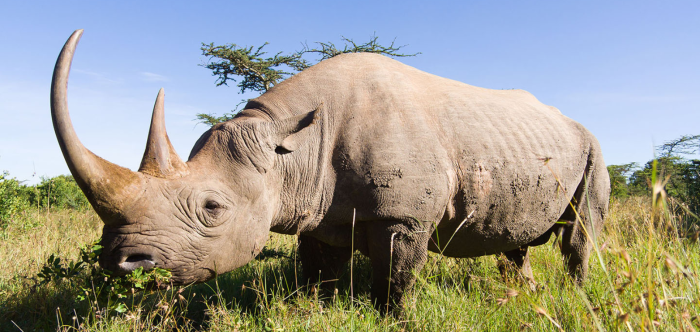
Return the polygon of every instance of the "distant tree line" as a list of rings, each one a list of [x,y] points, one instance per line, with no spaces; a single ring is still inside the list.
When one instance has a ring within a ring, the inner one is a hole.
[[[659,176],[669,197],[687,205],[690,210],[696,214],[700,213],[700,160],[686,158],[695,154],[700,154],[700,135],[686,135],[657,147],[658,158],[650,161],[641,167],[636,163],[632,163],[620,165],[611,165],[607,167],[610,176],[611,188],[611,197],[619,199],[624,199],[631,196],[651,195],[652,185],[651,180],[656,162],[657,177]]]
[[[8,172],[4,172],[0,174],[0,229],[4,228],[18,212],[31,208],[44,208],[50,211],[52,209],[74,209],[83,210],[89,208],[89,203],[71,175],[61,175],[51,178],[43,177],[38,185],[31,186],[25,185],[23,182],[9,176]]]

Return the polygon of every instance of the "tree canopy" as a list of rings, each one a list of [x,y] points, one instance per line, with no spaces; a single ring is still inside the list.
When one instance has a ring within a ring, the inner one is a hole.
[[[344,53],[355,53],[364,52],[380,54],[392,57],[406,57],[415,56],[420,53],[406,54],[400,52],[404,46],[396,46],[394,40],[387,46],[382,45],[378,42],[378,38],[375,34],[369,41],[361,44],[342,36],[343,45],[339,47],[331,42],[315,42],[316,46],[312,48],[307,44],[303,44],[303,49],[286,54],[279,52],[270,57],[264,49],[269,43],[265,43],[258,47],[250,46],[242,47],[236,44],[214,45],[214,43],[202,44],[201,50],[203,55],[208,57],[208,62],[202,65],[212,71],[212,75],[217,77],[216,86],[226,85],[230,82],[235,82],[241,93],[250,92],[264,93],[278,83],[319,62]],[[197,120],[210,126],[231,119],[238,111],[238,107],[248,100],[242,100],[231,113],[226,113],[222,116],[201,113],[197,115]]]

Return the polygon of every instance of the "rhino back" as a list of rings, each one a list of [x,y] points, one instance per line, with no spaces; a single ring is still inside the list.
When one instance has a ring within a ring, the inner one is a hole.
[[[278,119],[310,111],[322,104],[328,124],[319,144],[331,146],[323,150],[325,191],[322,218],[316,224],[324,227],[347,225],[355,207],[358,221],[377,221],[389,219],[429,221],[438,224],[438,237],[448,239],[466,218],[454,240],[455,256],[472,256],[502,251],[530,242],[550,228],[563,212],[582,177],[590,149],[591,137],[582,127],[553,108],[543,104],[527,92],[519,90],[494,90],[476,87],[423,72],[386,57],[370,54],[348,54],[327,60],[283,82],[251,103],[255,109],[244,111],[244,115]]]

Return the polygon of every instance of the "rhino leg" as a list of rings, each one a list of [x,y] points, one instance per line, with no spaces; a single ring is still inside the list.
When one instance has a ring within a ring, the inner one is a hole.
[[[424,225],[417,222],[410,224],[402,222],[378,221],[367,227],[368,254],[371,260],[373,271],[372,300],[376,308],[383,314],[390,312],[399,313],[403,306],[404,295],[415,283],[417,273],[422,269],[427,259],[427,247],[432,231],[425,229]]]
[[[299,246],[298,251],[302,266],[302,275],[303,281],[312,284],[320,283],[323,290],[333,290],[336,281],[340,276],[347,262],[351,256],[351,247],[337,247],[331,246],[310,236],[299,235]]]
[[[507,280],[509,275],[509,272],[514,270],[520,274],[530,285],[532,287],[534,287],[534,278],[529,259],[530,257],[528,246],[523,246],[523,247],[503,253],[506,259],[498,261],[498,267],[503,278]]]
[[[569,273],[579,285],[585,280],[588,269],[588,263],[593,244],[593,239],[600,234],[608,207],[609,197],[609,178],[604,164],[599,156],[591,154],[585,175],[577,189],[572,200],[572,204],[575,208],[575,213],[569,205],[561,219],[568,222],[564,227],[561,250],[567,264]],[[580,221],[575,215],[580,215]],[[581,226],[585,225],[585,229]]]

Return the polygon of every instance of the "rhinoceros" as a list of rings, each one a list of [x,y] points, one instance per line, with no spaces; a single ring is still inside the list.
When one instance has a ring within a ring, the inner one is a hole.
[[[67,85],[72,57],[83,30],[76,30],[58,56],[51,88],[51,112],[57,139],[71,173],[104,224],[100,265],[120,275],[140,268],[168,268],[176,285],[202,282],[248,263],[262,250],[270,232],[298,235],[303,278],[312,283],[337,277],[351,256],[351,247],[370,258],[373,272],[371,295],[376,306],[401,307],[405,292],[411,288],[430,251],[462,258],[502,253],[531,279],[528,247],[546,243],[553,232],[561,233],[561,250],[569,272],[577,282],[584,280],[595,235],[600,232],[608,209],[609,179],[597,139],[581,125],[522,90],[490,90],[431,75],[381,55],[365,53],[338,55],[287,79],[252,101],[232,120],[213,126],[197,140],[186,163],[179,158],[165,131],[163,89],[157,96],[144,155],[137,173],[95,156],[80,142],[72,126],[67,105]]]

